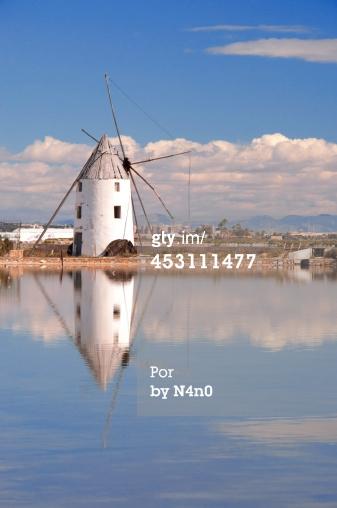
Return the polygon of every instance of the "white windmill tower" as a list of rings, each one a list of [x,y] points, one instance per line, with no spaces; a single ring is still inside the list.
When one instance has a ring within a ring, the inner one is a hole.
[[[103,135],[83,169],[77,183],[76,192],[73,255],[100,256],[111,242],[118,239],[128,240],[134,244],[134,235],[133,216],[130,179],[126,177],[122,179],[122,174],[119,168],[119,159],[117,155],[112,153],[112,149],[108,137]]]
[[[105,75],[106,84],[113,121],[118,138],[121,153],[112,150],[108,137],[104,134],[99,141],[83,129],[86,134],[98,143],[88,160],[58,206],[35,243],[32,250],[39,244],[49,227],[73,189],[77,188],[74,230],[74,241],[72,254],[78,256],[101,256],[110,243],[115,240],[127,240],[134,243],[133,216],[138,230],[134,203],[131,192],[131,182],[136,193],[144,215],[151,232],[152,230],[135,179],[136,174],[155,194],[172,220],[172,215],[154,187],[134,166],[145,163],[189,153],[188,151],[132,162],[127,157],[120,133],[111,99],[108,76]]]

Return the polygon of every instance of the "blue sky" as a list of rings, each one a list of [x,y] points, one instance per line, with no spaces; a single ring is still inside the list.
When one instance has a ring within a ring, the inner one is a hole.
[[[224,0],[172,0],[168,2],[155,0],[119,2],[103,0],[87,1],[0,0],[0,58],[1,64],[0,97],[0,218],[17,219],[25,221],[46,220],[69,187],[91,151],[93,143],[81,131],[82,126],[97,137],[105,132],[114,137],[104,81],[105,71],[137,103],[171,133],[174,142],[131,103],[112,85],[112,93],[128,155],[135,160],[186,150],[193,150],[191,216],[194,222],[216,222],[225,217],[235,220],[263,214],[279,217],[289,214],[314,215],[320,213],[337,214],[336,196],[337,180],[337,2],[329,0],[284,1]],[[180,157],[140,168],[162,195],[178,221],[186,220],[189,157]],[[148,213],[163,212],[152,196],[144,195]],[[60,219],[73,217],[73,206],[70,199],[62,210]]]
[[[184,0],[165,2],[156,0],[119,2],[115,1],[34,1],[0,0],[0,52],[1,56],[0,109],[1,115],[0,144],[13,151],[47,135],[72,142],[87,142],[79,128],[84,127],[96,135],[107,130],[113,133],[105,93],[103,75],[105,71],[137,102],[175,136],[205,142],[214,139],[226,139],[233,142],[244,142],[266,133],[280,132],[290,137],[321,137],[331,141],[337,140],[336,113],[337,63],[308,62],[300,59],[207,54],[205,48],[268,37],[292,37],[304,39],[336,38],[337,34],[337,3],[333,1],[216,1]],[[116,90],[112,91],[123,132],[144,143],[165,137],[161,131],[147,119]],[[303,33],[280,33],[255,29],[193,32],[188,28],[219,25],[299,25],[309,30]]]

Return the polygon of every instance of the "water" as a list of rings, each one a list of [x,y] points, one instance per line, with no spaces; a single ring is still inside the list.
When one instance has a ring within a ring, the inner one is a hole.
[[[122,275],[118,273],[88,270],[81,273],[0,273],[0,452],[0,507],[106,507],[110,506],[183,507],[332,507],[337,506],[337,348],[336,277],[332,274],[313,275],[308,272],[230,276],[166,274]],[[155,363],[176,369],[182,380],[213,384],[215,393],[213,401],[185,399],[179,402],[148,401],[149,366]]]

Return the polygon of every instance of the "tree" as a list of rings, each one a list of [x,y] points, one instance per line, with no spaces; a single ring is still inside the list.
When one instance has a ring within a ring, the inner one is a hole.
[[[243,237],[248,235],[249,233],[249,229],[245,228],[242,227],[240,223],[236,224],[232,227],[233,236],[234,235],[238,237]]]
[[[218,227],[219,229],[224,230],[226,229],[226,224],[227,226],[228,220],[225,218],[224,218],[219,222]]]
[[[13,247],[13,245],[11,241],[6,238],[2,238],[0,235],[0,256],[3,256],[7,254]]]
[[[203,224],[195,229],[195,232],[199,234],[200,235],[202,235],[205,230],[207,237],[212,237],[213,235],[213,230],[212,225]]]

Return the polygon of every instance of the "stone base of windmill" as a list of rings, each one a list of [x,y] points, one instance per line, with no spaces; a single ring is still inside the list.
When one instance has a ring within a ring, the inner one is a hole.
[[[137,254],[137,250],[131,241],[124,239],[118,239],[113,241],[109,244],[101,255],[101,257],[106,257],[127,256],[132,256]]]

